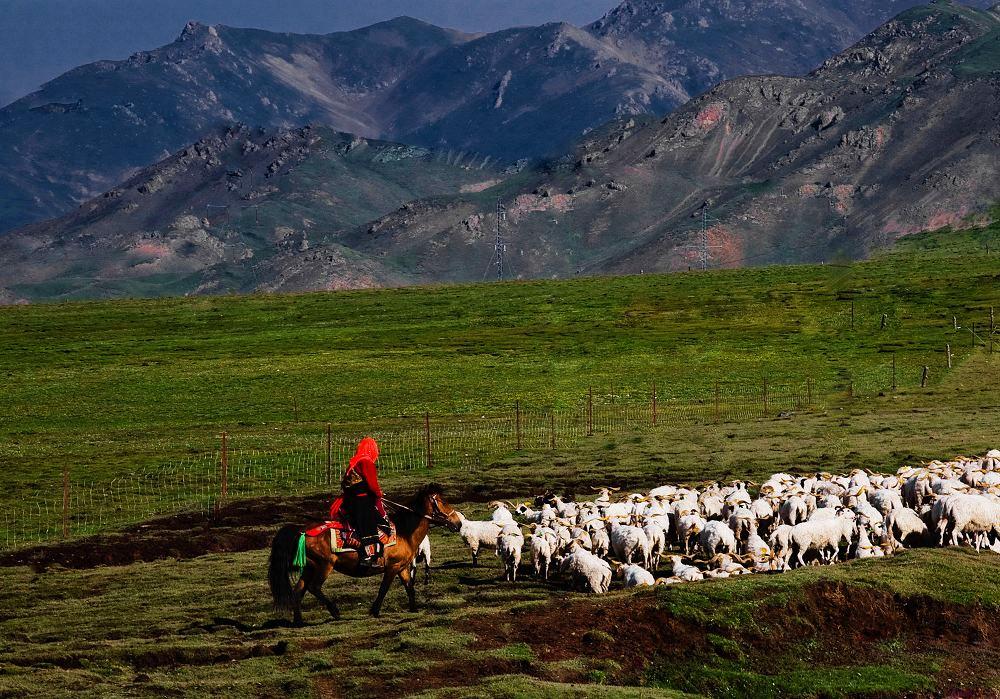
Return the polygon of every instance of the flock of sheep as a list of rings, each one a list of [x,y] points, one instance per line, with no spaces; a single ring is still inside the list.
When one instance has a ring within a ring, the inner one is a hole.
[[[698,488],[666,485],[618,498],[615,488],[600,488],[596,500],[579,502],[550,493],[520,505],[495,501],[491,519],[482,521],[463,519],[460,535],[471,550],[474,566],[482,549],[493,550],[502,562],[505,580],[515,581],[526,548],[535,575],[545,580],[558,572],[576,589],[605,593],[616,575],[627,587],[675,583],[745,574],[783,571],[813,563],[830,564],[842,559],[888,556],[901,547],[963,544],[1000,551],[1000,450],[992,450],[978,460],[960,457],[948,462],[934,461],[919,467],[903,467],[891,476],[857,470],[843,476],[824,473],[804,477],[779,472],[760,485],[739,481],[726,485],[714,483]],[[664,558],[670,575],[655,577]],[[430,551],[425,550],[425,565],[429,566]]]

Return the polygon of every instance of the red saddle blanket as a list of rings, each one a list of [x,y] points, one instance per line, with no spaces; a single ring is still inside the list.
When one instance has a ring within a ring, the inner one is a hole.
[[[334,552],[357,551],[361,544],[353,528],[348,522],[340,520],[334,520],[325,522],[306,531],[306,536],[311,537],[320,536],[330,531],[332,548]],[[395,545],[397,540],[395,524],[390,522],[391,532],[387,533],[380,529],[379,534],[380,541],[385,548]]]

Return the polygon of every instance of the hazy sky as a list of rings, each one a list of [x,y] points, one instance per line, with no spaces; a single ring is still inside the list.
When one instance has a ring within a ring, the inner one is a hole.
[[[505,27],[561,20],[580,25],[591,22],[619,2],[613,0],[0,0],[0,105],[4,105],[36,89],[42,83],[77,65],[100,59],[121,59],[140,49],[151,49],[174,40],[188,20],[285,31],[322,33],[355,28],[405,14],[439,25],[471,31],[489,31]]]

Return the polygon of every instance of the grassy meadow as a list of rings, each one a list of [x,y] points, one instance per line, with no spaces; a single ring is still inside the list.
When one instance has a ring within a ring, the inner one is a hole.
[[[1000,304],[1000,255],[985,253],[1000,231],[993,228],[916,236],[874,260],[842,265],[802,266],[673,275],[288,296],[228,297],[47,305],[0,309],[0,358],[7,383],[0,411],[0,457],[6,484],[0,503],[14,503],[32,489],[55,484],[64,461],[96,480],[212,448],[220,429],[266,448],[317,437],[325,421],[359,424],[507,410],[515,398],[533,407],[577,407],[591,385],[603,400],[644,401],[654,379],[663,403],[709,397],[716,381],[750,385],[813,382],[815,405],[742,420],[664,419],[657,427],[607,434],[506,454],[476,472],[445,468],[387,473],[386,489],[403,493],[433,477],[471,518],[485,514],[483,499],[527,497],[548,488],[586,494],[592,484],[635,486],[862,467],[881,469],[1000,446],[1000,347],[989,353],[989,307]],[[335,623],[309,597],[305,629],[291,629],[270,610],[264,549],[85,569],[0,566],[0,696],[58,696],[435,697],[688,697],[994,696],[1000,689],[1000,643],[991,626],[1000,607],[1000,556],[963,550],[913,550],[888,559],[638,592],[616,590],[604,597],[578,595],[523,573],[517,584],[501,582],[494,558],[475,569],[456,535],[434,531],[432,582],[418,585],[419,612],[405,612],[403,591],[394,587],[379,621],[365,615],[378,583],[332,578],[325,589],[338,597],[345,619]],[[944,344],[953,346],[953,369],[946,369]],[[929,384],[919,386],[923,365],[930,367]],[[898,387],[890,387],[894,352]]]
[[[0,308],[0,354],[5,400],[0,403],[0,458],[7,487],[0,501],[57,485],[62,465],[69,464],[75,476],[101,481],[143,467],[217,449],[219,432],[229,430],[235,443],[274,450],[301,441],[316,444],[326,422],[372,426],[393,420],[419,425],[424,410],[436,417],[509,411],[515,398],[531,408],[579,408],[589,386],[603,399],[646,401],[654,380],[662,402],[709,399],[717,381],[728,387],[758,387],[765,378],[775,387],[811,383],[823,406],[838,404],[850,391],[866,400],[890,392],[894,354],[899,392],[918,391],[922,366],[928,365],[931,389],[947,378],[945,347],[950,342],[956,368],[987,351],[990,307],[1000,304],[1000,255],[986,253],[987,241],[1000,239],[1000,227],[928,234],[905,240],[894,251],[865,262],[623,277],[274,296],[178,298]],[[976,365],[987,374],[996,369],[990,362]]]

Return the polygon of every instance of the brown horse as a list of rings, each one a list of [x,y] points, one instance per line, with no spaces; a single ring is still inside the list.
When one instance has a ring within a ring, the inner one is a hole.
[[[279,530],[272,543],[268,577],[275,608],[280,611],[293,611],[295,625],[302,625],[301,602],[307,590],[325,605],[334,619],[339,619],[340,614],[336,603],[322,592],[322,586],[333,570],[352,577],[368,577],[382,573],[381,587],[370,611],[372,616],[378,617],[384,599],[394,577],[398,576],[407,593],[410,611],[416,611],[415,576],[411,575],[411,564],[415,558],[419,545],[431,525],[441,525],[457,532],[462,525],[457,512],[443,500],[441,487],[435,483],[421,489],[409,502],[397,507],[390,517],[396,527],[397,543],[384,551],[384,567],[373,569],[359,566],[356,551],[333,553],[330,535],[305,537],[305,565],[297,582],[293,583],[293,575],[297,572],[293,565],[301,536],[309,527],[286,525]]]

